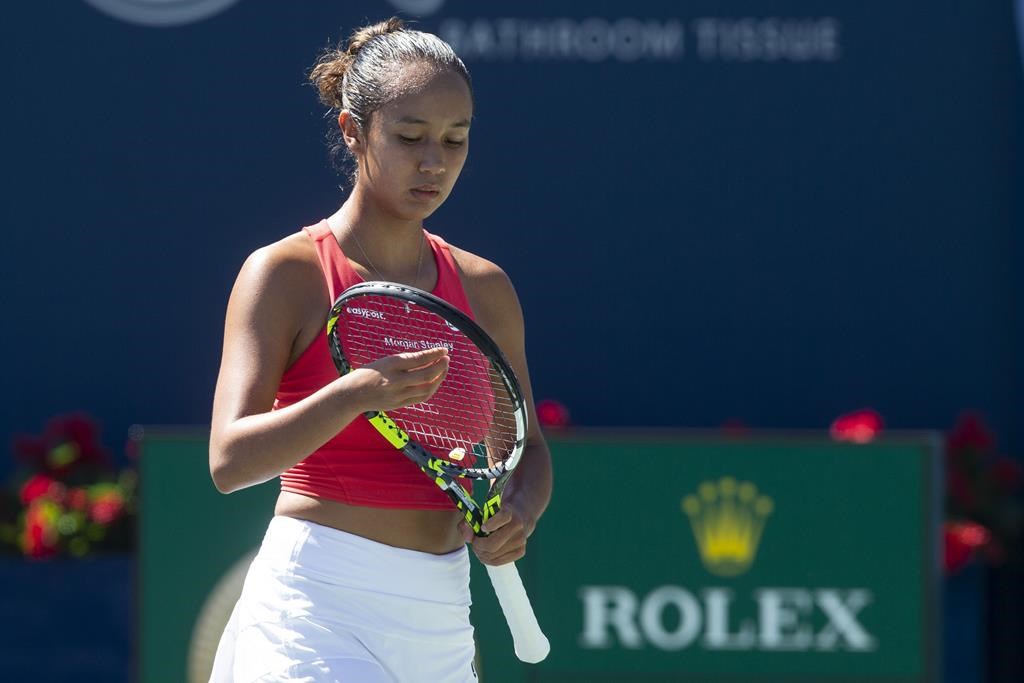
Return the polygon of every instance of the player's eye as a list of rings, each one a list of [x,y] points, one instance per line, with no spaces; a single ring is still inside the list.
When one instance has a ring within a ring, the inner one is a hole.
[[[401,135],[397,136],[401,142],[405,144],[415,144],[421,141],[422,138],[417,137],[413,138],[408,137]],[[446,143],[453,147],[457,147],[461,146],[465,144],[465,139],[461,140],[447,140]]]

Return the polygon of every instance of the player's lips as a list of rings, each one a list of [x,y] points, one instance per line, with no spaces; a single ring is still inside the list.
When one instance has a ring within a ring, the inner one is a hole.
[[[420,199],[432,199],[440,195],[440,187],[436,185],[421,185],[410,190],[414,196]]]

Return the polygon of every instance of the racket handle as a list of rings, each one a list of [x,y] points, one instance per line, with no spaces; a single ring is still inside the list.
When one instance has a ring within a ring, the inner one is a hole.
[[[529,663],[536,663],[545,659],[550,650],[550,643],[541,630],[515,564],[511,562],[500,566],[485,565],[500,605],[504,614],[512,635],[515,653],[520,660]]]

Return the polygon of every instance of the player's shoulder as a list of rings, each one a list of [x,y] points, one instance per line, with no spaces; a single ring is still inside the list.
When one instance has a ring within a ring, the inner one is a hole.
[[[312,263],[315,265],[316,254],[312,241],[304,232],[297,232],[288,235],[274,242],[262,246],[254,250],[246,259],[246,263],[267,270],[280,270],[299,269]]]
[[[448,244],[450,251],[463,279],[464,284],[484,294],[502,297],[514,294],[514,288],[508,275],[499,265],[488,259],[453,245]]]
[[[466,294],[477,321],[497,340],[506,344],[520,334],[522,323],[522,315],[518,298],[514,287],[508,275],[499,265],[485,258],[454,246],[448,245],[459,270]]]
[[[303,230],[288,235],[274,242],[257,248],[248,255],[239,273],[239,283],[243,283],[255,294],[277,295],[281,297],[308,300],[324,287],[324,280],[313,242]]]

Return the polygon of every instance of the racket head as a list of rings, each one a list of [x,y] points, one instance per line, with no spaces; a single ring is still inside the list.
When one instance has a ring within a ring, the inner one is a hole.
[[[448,350],[449,372],[429,401],[387,411],[387,415],[414,441],[443,463],[445,470],[453,476],[487,479],[504,477],[516,467],[524,448],[527,429],[527,412],[517,377],[500,349],[479,325],[456,307],[428,292],[396,283],[372,280],[347,288],[334,302],[327,323],[328,344],[334,364],[342,375],[389,355],[441,346]]]

